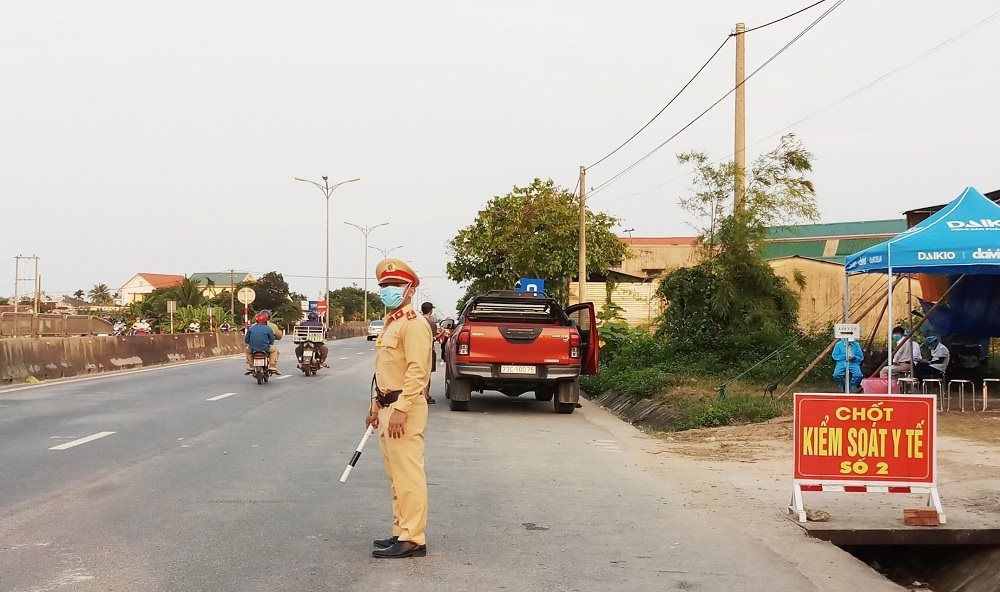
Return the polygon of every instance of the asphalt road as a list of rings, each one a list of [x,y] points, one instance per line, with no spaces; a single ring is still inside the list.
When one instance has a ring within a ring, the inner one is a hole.
[[[442,394],[442,374],[436,372],[428,431],[427,467],[431,500],[427,558],[372,560],[370,540],[390,534],[390,498],[376,442],[372,441],[346,486],[337,481],[362,432],[373,358],[372,344],[360,338],[331,342],[330,369],[308,379],[292,369],[291,343],[283,344],[282,379],[260,386],[242,374],[242,361],[234,358],[0,392],[0,592],[101,591],[516,590],[603,590],[805,591],[818,589],[790,561],[722,515],[688,508],[675,497],[668,480],[647,471],[620,435],[588,417],[588,408],[567,417],[530,398],[474,397],[470,413],[450,413]],[[114,433],[62,449],[54,449],[103,432]]]

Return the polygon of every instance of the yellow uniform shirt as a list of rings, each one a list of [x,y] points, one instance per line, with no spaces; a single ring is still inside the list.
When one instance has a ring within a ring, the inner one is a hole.
[[[385,325],[376,343],[375,370],[376,382],[379,388],[384,391],[402,390],[398,400],[389,407],[406,413],[417,398],[422,398],[428,380],[431,362],[432,337],[427,321],[415,312],[409,304],[385,318]]]

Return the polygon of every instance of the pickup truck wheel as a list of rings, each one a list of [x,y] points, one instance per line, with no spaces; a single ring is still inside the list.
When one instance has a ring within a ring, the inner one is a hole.
[[[449,399],[449,406],[451,411],[467,411],[468,407],[469,401],[457,401],[453,399]]]
[[[534,390],[536,400],[546,402],[552,400],[555,393],[555,388],[552,386],[540,386]]]
[[[576,405],[575,403],[560,403],[557,399],[554,402],[554,412],[561,414],[571,414],[574,412]]]
[[[470,397],[472,384],[470,378],[452,378],[448,382],[450,410],[455,411],[467,411]]]

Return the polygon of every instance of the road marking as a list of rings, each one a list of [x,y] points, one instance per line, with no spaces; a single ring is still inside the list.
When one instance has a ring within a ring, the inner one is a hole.
[[[102,438],[117,433],[112,431],[104,431],[106,432],[101,432],[82,438],[49,448],[49,450],[64,450]]]
[[[206,401],[216,401],[232,396],[236,395],[238,393],[232,392],[228,392],[230,393],[225,393],[206,399]]]
[[[290,374],[284,374],[274,378],[274,380],[282,380],[290,377],[292,375]]]
[[[339,360],[345,360],[349,358],[345,356],[346,357],[340,357]]]
[[[356,352],[356,355],[362,355],[366,352]]]

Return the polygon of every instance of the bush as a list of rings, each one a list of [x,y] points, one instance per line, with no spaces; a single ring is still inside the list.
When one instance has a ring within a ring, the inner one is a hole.
[[[777,401],[759,396],[737,395],[720,400],[693,400],[691,404],[682,410],[678,417],[677,424],[678,429],[691,429],[722,426],[737,423],[759,423],[782,415],[786,410],[784,405]]]

